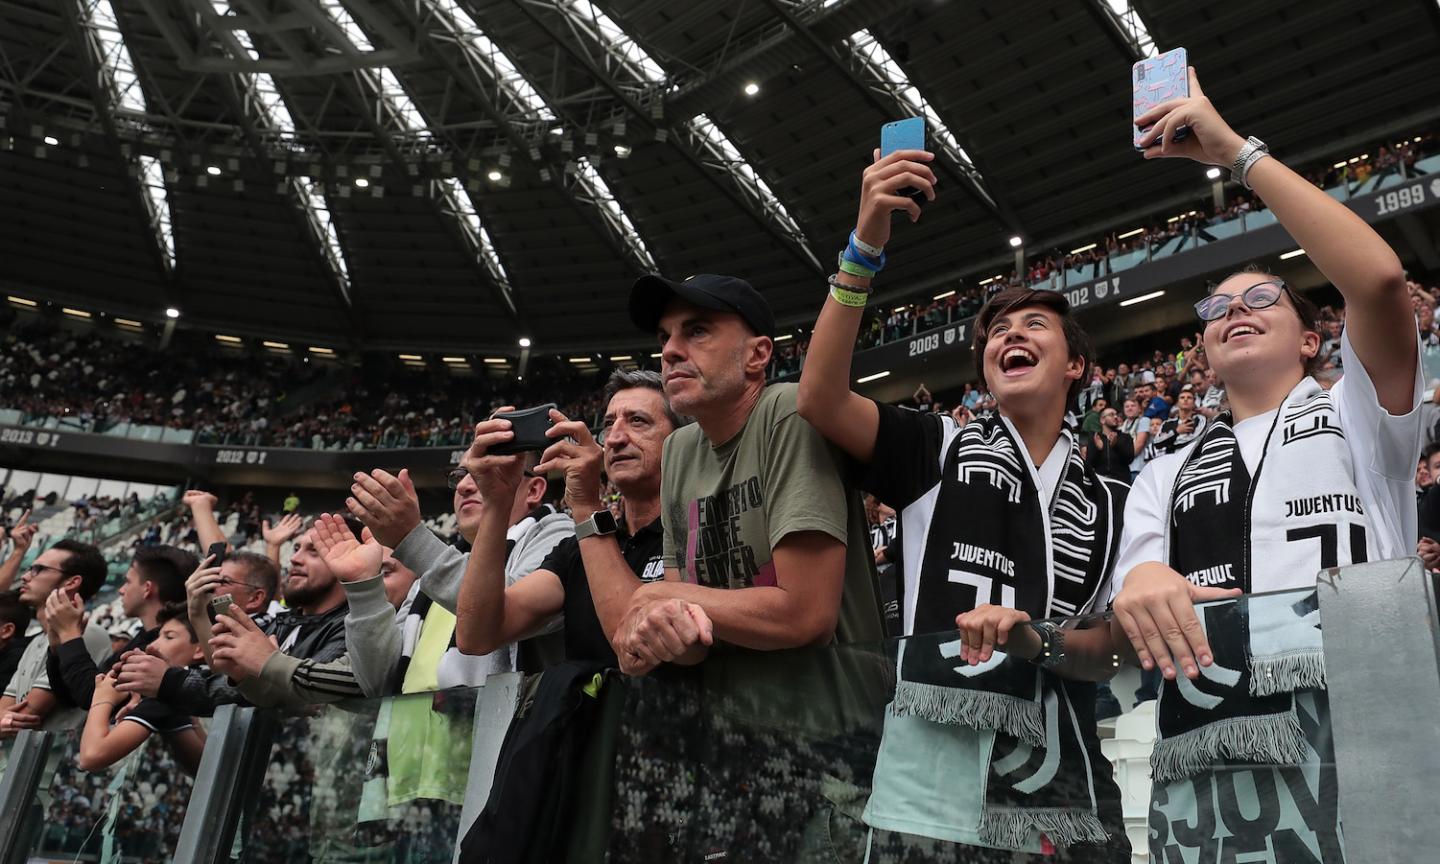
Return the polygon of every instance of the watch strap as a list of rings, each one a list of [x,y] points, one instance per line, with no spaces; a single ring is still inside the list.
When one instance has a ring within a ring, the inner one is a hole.
[[[615,533],[616,529],[613,519],[607,511],[598,510],[588,518],[575,524],[575,534],[577,541],[594,536],[601,536]],[[603,512],[610,520],[608,525],[602,526],[597,518]]]

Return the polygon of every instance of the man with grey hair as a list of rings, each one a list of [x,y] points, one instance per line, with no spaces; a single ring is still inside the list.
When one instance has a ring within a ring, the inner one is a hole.
[[[660,467],[663,444],[670,433],[686,422],[675,414],[665,396],[661,377],[655,372],[615,370],[607,384],[601,446],[583,423],[552,410],[553,425],[547,434],[554,440],[534,469],[536,473],[564,472],[565,501],[575,521],[576,534],[561,541],[536,571],[507,585],[501,574],[505,550],[503,520],[496,516],[515,495],[523,477],[521,457],[487,455],[488,449],[513,438],[508,420],[490,420],[477,425],[475,439],[461,462],[486,501],[500,504],[483,512],[458,598],[456,640],[462,653],[484,654],[539,630],[558,614],[563,614],[566,660],[597,660],[612,666],[618,665],[610,641],[633,593],[642,583],[663,578],[660,512]],[[601,500],[601,468],[622,495],[623,518],[617,522]]]

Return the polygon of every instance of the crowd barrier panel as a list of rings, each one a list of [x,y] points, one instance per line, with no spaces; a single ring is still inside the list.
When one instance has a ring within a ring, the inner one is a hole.
[[[35,858],[216,864],[222,861],[388,861],[435,864],[464,860],[459,841],[480,817],[490,837],[510,831],[548,845],[549,860],[632,862],[651,861],[938,862],[1054,861],[1044,856],[993,852],[911,833],[870,829],[867,809],[905,789],[912,775],[985,813],[996,804],[961,770],[956,741],[986,740],[999,760],[1001,735],[934,723],[917,732],[894,703],[906,657],[958,658],[955,632],[892,641],[781,652],[719,651],[699,667],[667,669],[638,679],[565,665],[538,675],[495,675],[486,686],[281,711],[222,705],[207,722],[208,736],[193,787],[158,736],[107,773],[87,774],[76,767],[77,731],[25,732],[8,742],[9,760],[0,785],[0,864]],[[1314,588],[1215,603],[1207,626],[1239,616],[1258,631],[1273,611],[1320,634],[1334,735],[1333,760],[1318,766],[1307,791],[1257,784],[1227,779],[1257,765],[1233,759],[1199,769],[1239,790],[1229,805],[1185,815],[1160,810],[1150,796],[1155,702],[1102,727],[1100,747],[1114,767],[1123,824],[1111,822],[1103,860],[1130,844],[1129,862],[1145,861],[1150,836],[1170,837],[1162,860],[1192,860],[1186,832],[1208,819],[1279,820],[1257,862],[1406,862],[1427,859],[1434,804],[1420,792],[1440,770],[1440,643],[1436,576],[1407,558],[1326,571]],[[567,674],[581,690],[568,690],[587,717],[562,766],[540,764],[533,778],[545,784],[538,828],[522,830],[529,811],[505,805],[487,814],[493,782],[523,795],[530,774],[516,771],[516,745]],[[990,764],[990,789],[1057,783],[1055,801],[1086,801],[1084,785],[1055,779],[1047,748],[1022,752],[1014,739],[1009,765]],[[1344,820],[1343,840],[1304,822],[1333,800]],[[1067,624],[1104,624],[1092,616]]]

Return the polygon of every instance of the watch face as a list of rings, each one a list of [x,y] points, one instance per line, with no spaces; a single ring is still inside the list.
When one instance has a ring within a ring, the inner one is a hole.
[[[602,534],[610,534],[617,532],[617,523],[612,513],[607,509],[602,509],[595,512],[593,516],[596,532]]]

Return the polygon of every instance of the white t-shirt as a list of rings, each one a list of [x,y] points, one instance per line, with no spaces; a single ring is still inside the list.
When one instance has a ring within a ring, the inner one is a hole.
[[[1381,406],[1368,371],[1355,356],[1347,333],[1340,337],[1345,374],[1330,391],[1356,472],[1355,485],[1374,532],[1373,561],[1413,556],[1417,542],[1417,516],[1414,481],[1421,431],[1419,407],[1424,384],[1418,356],[1411,410],[1403,415],[1392,415]],[[1169,549],[1165,546],[1166,508],[1178,475],[1193,444],[1150,461],[1136,479],[1127,500],[1120,555],[1115,570],[1111,599],[1122,589],[1125,576],[1138,565],[1149,561],[1168,562]],[[1259,461],[1276,410],[1244,420],[1233,427],[1242,459],[1252,474]],[[1262,592],[1281,587],[1254,584],[1253,591]]]

